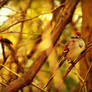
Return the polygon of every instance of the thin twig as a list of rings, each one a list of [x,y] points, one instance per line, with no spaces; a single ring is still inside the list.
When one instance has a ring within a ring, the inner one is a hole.
[[[0,64],[0,66],[1,66],[10,72],[17,76],[18,77],[22,77],[20,75],[10,69],[4,65]],[[37,86],[33,81],[31,85],[43,91],[44,92],[48,92],[42,88],[38,86]]]
[[[80,89],[80,90],[84,87],[83,86],[85,87],[85,92],[87,92],[87,90],[86,83],[85,83],[83,78],[78,74],[80,73],[74,72],[74,74],[76,74],[81,81],[83,85],[82,86]],[[80,92],[82,91],[78,91]]]
[[[84,82],[85,81],[86,81],[88,74],[89,73],[92,66],[92,63],[91,63],[89,68],[85,76]]]
[[[10,69],[4,65],[2,64],[0,64],[0,66],[1,66],[7,70],[12,73],[18,77],[22,77],[20,75]]]
[[[4,86],[9,86],[3,82],[0,82],[0,84]]]
[[[9,49],[11,51],[11,55],[14,60],[14,61],[17,65],[17,69],[18,67],[17,72],[22,72],[23,74],[24,70],[22,66],[21,66],[16,56],[16,52],[14,48],[9,44],[5,44]]]
[[[31,1],[32,0],[29,0],[27,5],[24,11],[23,10],[22,19],[25,19],[27,11],[30,7]],[[21,40],[22,36],[22,34],[24,26],[24,21],[22,21],[21,24],[21,29],[19,35],[17,44],[19,44]]]
[[[21,12],[17,11],[14,9],[7,6],[4,6],[4,8],[6,8],[16,13],[17,15],[18,13],[21,14]]]
[[[74,74],[78,76],[78,77],[82,82],[83,84],[84,80],[76,70],[74,73],[73,71]],[[77,69],[76,66],[75,68]]]
[[[44,15],[50,13],[55,13],[53,12],[62,7],[64,7],[65,4],[61,4],[61,5],[54,9],[48,12],[40,14],[30,19],[31,18],[27,19],[24,19],[16,22],[12,24],[6,28],[2,30],[0,30],[0,33],[5,31],[14,26],[22,22],[30,21],[34,19],[40,17],[38,16]]]
[[[57,71],[63,64],[66,59],[65,59],[61,61],[55,71],[53,75],[52,73],[52,75],[48,81],[45,85],[44,88],[46,88],[48,86],[55,76]]]
[[[84,85],[85,87],[84,83],[85,84],[87,77],[89,73],[92,66],[92,63],[91,63],[89,68],[85,76],[83,84],[80,89],[79,92],[81,92],[81,91],[83,87]],[[87,88],[86,87],[86,89],[87,89]]]
[[[21,32],[2,32],[4,33],[0,33],[1,34],[11,34],[12,33],[17,34],[21,33],[22,34],[29,34],[31,33]]]
[[[49,92],[45,90],[45,89],[38,86],[34,83],[32,81],[32,85],[37,88],[44,92]]]

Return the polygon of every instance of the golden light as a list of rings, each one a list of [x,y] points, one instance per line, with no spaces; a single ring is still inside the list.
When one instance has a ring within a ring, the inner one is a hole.
[[[50,22],[52,20],[53,16],[53,14],[51,13],[47,14],[41,15],[39,17],[41,21],[42,19],[43,23],[42,27],[44,30],[44,26],[45,28],[49,21]]]
[[[1,25],[9,18],[6,16],[12,13],[12,10],[11,10],[7,8],[1,8],[0,11],[0,25]]]
[[[82,16],[82,10],[80,6],[81,4],[80,2],[76,9],[73,16],[73,22],[77,21],[80,16]],[[81,19],[80,22],[82,21],[82,18],[79,19]]]
[[[57,0],[53,1],[55,2],[56,6],[61,4],[60,3],[58,0]]]
[[[44,21],[48,21],[52,20],[53,16],[53,14],[51,13],[47,14],[46,14],[39,16],[40,19]]]

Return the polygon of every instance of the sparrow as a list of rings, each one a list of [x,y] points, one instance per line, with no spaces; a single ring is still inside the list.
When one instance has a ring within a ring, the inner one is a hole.
[[[66,59],[72,62],[73,61],[78,58],[78,57],[85,49],[86,48],[84,40],[82,38],[80,33],[79,32],[75,32],[74,35],[72,35],[70,39],[65,45],[64,50],[62,54]]]

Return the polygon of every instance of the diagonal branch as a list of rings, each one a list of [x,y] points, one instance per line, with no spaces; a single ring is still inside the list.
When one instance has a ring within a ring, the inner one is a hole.
[[[28,0],[28,3],[24,11],[23,10],[22,19],[25,19],[27,11],[30,7],[32,0]],[[19,33],[18,40],[17,44],[19,44],[22,38],[22,34],[24,27],[24,22],[26,21],[22,21],[21,24],[21,29]]]
[[[91,63],[89,68],[86,74],[82,85],[79,91],[80,92],[81,92],[83,87],[85,88],[86,86],[87,78],[92,66],[92,63]],[[87,89],[87,88],[86,87],[86,89]]]
[[[48,86],[55,76],[58,69],[62,66],[66,59],[66,58],[62,60],[59,64],[55,71],[51,76],[47,83],[45,84],[44,88],[48,87]]]
[[[31,83],[32,83],[33,80],[36,75],[42,66],[45,62],[48,57],[49,54],[51,53],[52,49],[50,46],[48,49],[44,50],[33,64],[29,69],[22,77],[17,79],[9,84],[8,86],[3,88],[0,92],[15,92],[19,90],[19,89],[24,87]],[[60,18],[57,22],[54,28],[52,33],[51,34],[51,38],[53,46],[55,45],[63,31],[65,27],[70,21],[70,20],[72,17],[72,15],[79,0],[69,0],[69,3],[66,4],[62,14],[61,14]]]
[[[17,76],[17,77],[22,77],[18,74],[17,73],[13,71],[6,66],[4,66],[4,65],[0,64],[0,66],[1,66],[6,69],[8,71]],[[43,91],[43,92],[48,92],[42,88],[38,86],[33,81],[31,85],[41,90],[41,91]],[[8,85],[6,85],[6,84],[2,83],[4,86],[8,86]],[[0,83],[1,83],[1,82]]]
[[[74,61],[73,65],[70,65],[62,79],[60,80],[56,88],[55,92],[58,92],[59,87],[62,85],[67,76],[73,68],[79,61],[82,57],[84,57],[87,52],[89,52],[90,49],[92,49],[92,44],[91,44],[88,46],[87,47],[83,53]]]

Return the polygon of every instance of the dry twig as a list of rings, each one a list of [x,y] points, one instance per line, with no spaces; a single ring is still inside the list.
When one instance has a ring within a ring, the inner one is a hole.
[[[90,71],[92,66],[92,63],[90,65],[89,69],[88,70],[85,76],[84,81],[83,81],[83,85],[81,86],[80,90],[78,91],[81,92],[82,89],[84,85],[85,90],[87,90],[87,88],[85,88],[86,86],[85,84],[86,83],[87,77]],[[86,91],[85,92],[86,92]]]
[[[0,66],[1,66],[7,70],[8,71],[12,73],[18,77],[21,77],[19,74],[13,71],[4,65],[0,64]],[[39,89],[44,92],[48,92],[42,88],[38,86],[37,86],[33,81],[31,85]],[[0,82],[2,85],[7,86],[8,86],[8,85],[2,82]]]
[[[34,19],[39,17],[39,16],[51,13],[53,13],[58,9],[62,7],[64,7],[65,4],[61,4],[61,5],[54,9],[48,12],[40,14],[30,19],[31,18],[27,19],[24,19],[16,22],[12,24],[6,28],[2,29],[0,29],[0,33],[3,32],[4,32],[10,28],[20,23],[33,20]]]

